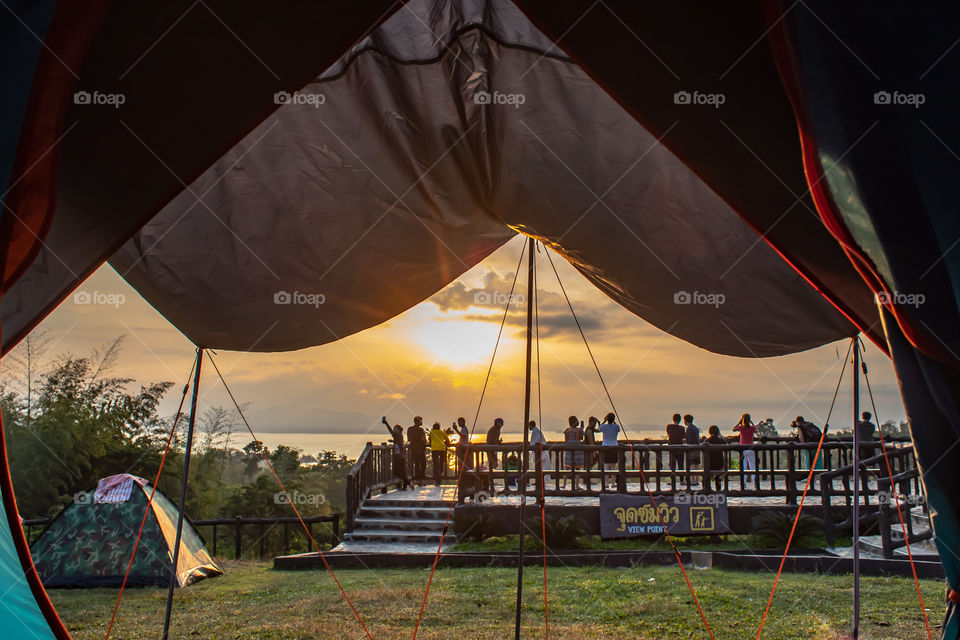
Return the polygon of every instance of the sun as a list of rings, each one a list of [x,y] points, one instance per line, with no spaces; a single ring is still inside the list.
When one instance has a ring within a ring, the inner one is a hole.
[[[426,349],[429,355],[440,362],[457,367],[465,367],[489,362],[495,345],[499,326],[495,323],[473,320],[433,320],[420,323],[412,332],[415,342]]]

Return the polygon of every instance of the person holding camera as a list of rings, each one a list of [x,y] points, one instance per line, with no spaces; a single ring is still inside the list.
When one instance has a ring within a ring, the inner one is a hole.
[[[756,428],[749,413],[745,413],[733,428],[733,431],[739,432],[739,443],[742,445],[753,445],[756,432]],[[743,449],[741,453],[742,455],[742,471],[756,471],[756,452],[752,449]],[[748,474],[743,476],[745,485],[754,482],[755,474]]]
[[[391,460],[394,475],[401,481],[399,490],[405,490],[412,487],[406,470],[406,449],[404,441],[403,428],[398,424],[393,427],[390,426],[385,416],[382,416],[382,422],[392,437]]]

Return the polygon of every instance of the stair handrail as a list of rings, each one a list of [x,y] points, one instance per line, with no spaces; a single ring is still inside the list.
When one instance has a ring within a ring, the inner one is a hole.
[[[902,488],[905,484],[914,479],[914,486],[923,487],[919,482],[920,472],[917,466],[896,474],[892,478],[884,476],[877,480],[879,499],[879,523],[883,558],[892,559],[897,548],[934,538],[931,525],[926,532],[915,533],[913,529],[912,510],[914,506],[921,506],[925,512],[927,508],[926,499],[922,491],[898,496],[894,487],[898,485]],[[894,528],[903,535],[900,525],[900,517],[895,515],[896,509],[890,507],[901,502],[905,496],[906,510],[901,509],[907,537],[895,539],[893,535]]]
[[[364,501],[373,491],[380,490],[384,491],[392,485],[399,484],[399,480],[393,473],[390,454],[391,446],[385,443],[376,445],[368,441],[363,451],[347,475],[346,486],[346,525],[345,529],[348,533],[353,530],[356,517]]]
[[[870,497],[881,493],[881,486],[884,480],[889,485],[886,465],[888,460],[895,474],[906,473],[911,469],[916,469],[916,461],[912,445],[902,446],[894,446],[886,445],[886,451],[859,461],[857,479],[861,484],[860,493],[864,498],[865,503],[869,505]],[[834,521],[834,515],[832,499],[834,495],[833,480],[840,477],[844,485],[843,494],[849,508],[852,492],[849,486],[849,480],[854,474],[854,465],[851,463],[822,473],[818,476],[823,512],[824,531],[827,542],[831,547],[835,542],[837,525]],[[880,470],[877,475],[877,490],[870,489],[866,482],[863,474],[871,469],[869,467],[876,467]],[[877,514],[868,509],[863,509],[860,523],[868,522]],[[847,525],[852,518],[848,518],[841,525]],[[922,491],[922,486],[917,482],[916,487]],[[879,446],[879,441],[872,444]],[[882,498],[878,502],[883,503]]]

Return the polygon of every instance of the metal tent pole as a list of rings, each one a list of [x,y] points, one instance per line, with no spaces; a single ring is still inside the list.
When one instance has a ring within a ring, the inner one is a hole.
[[[191,403],[188,425],[180,501],[172,563],[172,569],[167,598],[162,639],[168,640],[174,593],[177,583],[179,554],[182,534],[187,486],[198,397],[198,391],[203,353],[203,348],[198,346]]]
[[[859,543],[860,521],[860,504],[859,500],[861,476],[859,467],[860,461],[859,406],[859,395],[860,355],[859,336],[854,336],[853,341],[854,360],[853,365],[853,456],[854,481],[853,496],[853,568],[854,590],[854,614],[852,636],[854,640],[859,639],[860,605],[860,556]]]
[[[534,277],[535,261],[535,241],[531,236],[528,240],[527,318],[526,331],[525,382],[525,390],[523,428],[523,446],[521,460],[520,485],[519,541],[516,600],[515,640],[519,640],[521,623],[524,551],[525,535],[525,512],[529,441],[529,435],[527,427],[530,417],[531,383],[531,361],[533,330],[533,310],[535,302]]]

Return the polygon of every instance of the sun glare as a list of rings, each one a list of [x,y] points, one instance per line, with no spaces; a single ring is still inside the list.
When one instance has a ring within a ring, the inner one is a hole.
[[[455,367],[465,367],[488,362],[496,342],[498,327],[496,323],[471,320],[437,320],[422,322],[411,331],[417,343],[426,349],[426,356]]]

